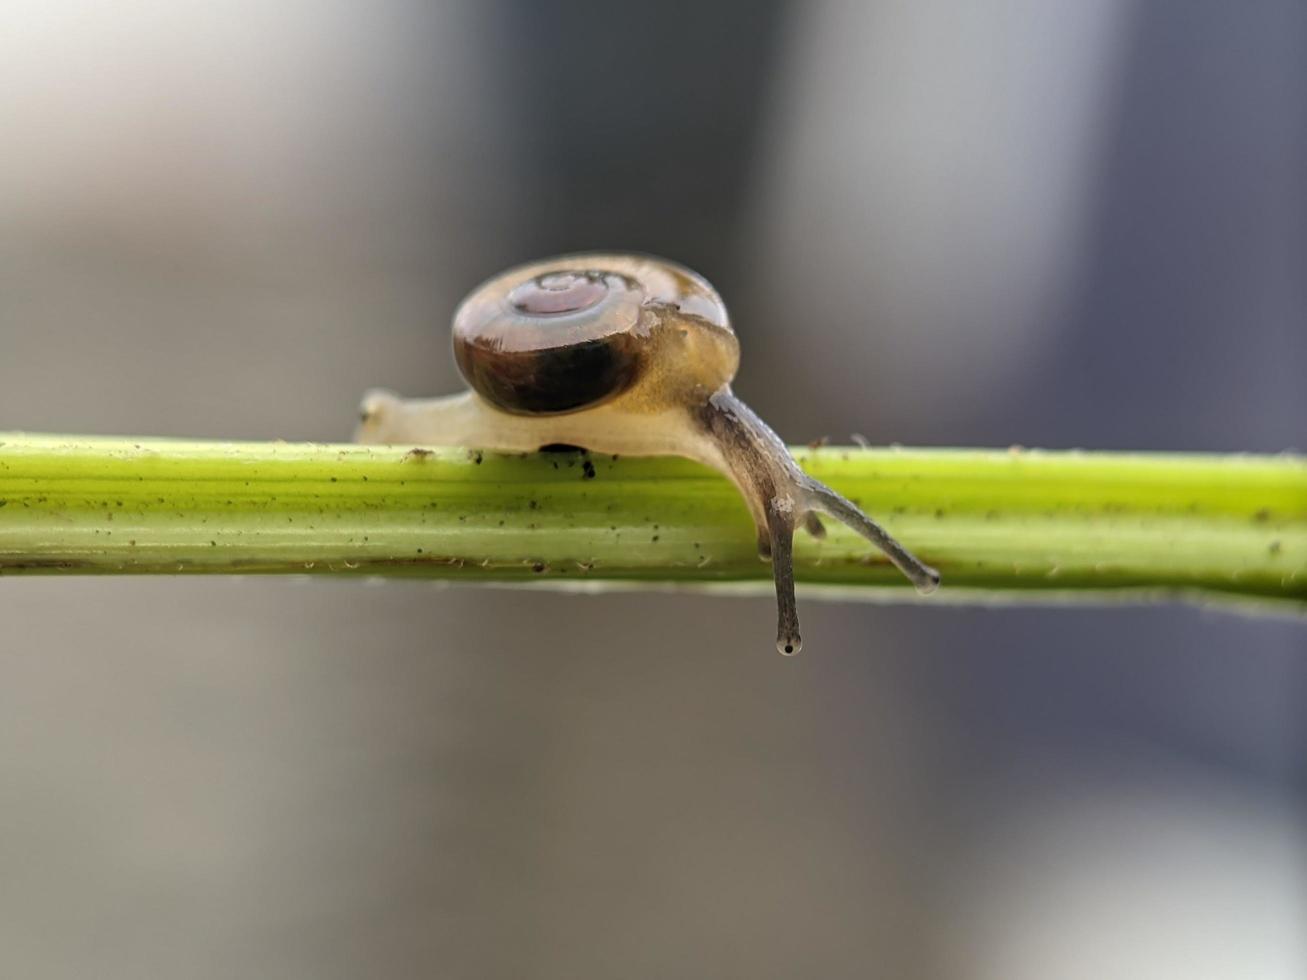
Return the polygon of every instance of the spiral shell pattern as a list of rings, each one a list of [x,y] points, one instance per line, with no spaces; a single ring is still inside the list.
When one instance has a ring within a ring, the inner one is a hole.
[[[467,297],[456,312],[453,327],[454,354],[460,370],[471,387],[495,407],[514,414],[556,414],[577,411],[606,401],[629,389],[645,371],[652,332],[673,317],[698,319],[729,333],[729,322],[723,302],[702,278],[677,264],[642,256],[592,253],[562,257],[517,267],[488,280]]]

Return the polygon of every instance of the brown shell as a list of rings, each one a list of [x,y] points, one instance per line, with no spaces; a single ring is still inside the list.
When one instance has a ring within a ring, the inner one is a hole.
[[[723,384],[732,377],[739,357],[724,304],[706,280],[680,265],[656,258],[626,254],[590,253],[559,257],[516,267],[485,282],[467,297],[456,312],[453,324],[454,358],[469,385],[496,408],[515,414],[556,414],[580,410],[606,401],[630,389],[652,370],[656,331],[671,322],[696,323],[709,327],[729,349]]]

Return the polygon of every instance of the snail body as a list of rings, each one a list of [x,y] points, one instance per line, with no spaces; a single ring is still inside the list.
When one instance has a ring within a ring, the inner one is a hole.
[[[471,391],[445,398],[406,400],[385,392],[371,392],[364,401],[356,437],[360,442],[442,444],[503,451],[530,451],[560,443],[625,455],[684,455],[729,475],[739,489],[757,527],[760,553],[771,559],[779,600],[778,650],[789,655],[801,649],[793,580],[792,538],[797,526],[821,536],[820,512],[841,520],[879,547],[923,593],[934,590],[939,577],[850,502],[801,471],[778,436],[730,391],[739,362],[739,346],[722,299],[702,277],[675,263],[646,256],[617,253],[583,253],[526,264],[487,280],[461,303],[452,321],[454,357]]]

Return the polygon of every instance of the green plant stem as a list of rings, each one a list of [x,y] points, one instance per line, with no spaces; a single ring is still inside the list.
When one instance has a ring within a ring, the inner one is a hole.
[[[658,585],[771,587],[745,507],[728,481],[699,465],[677,459],[626,459],[569,453],[511,456],[451,449],[407,453],[406,447],[115,439],[0,433],[0,573],[275,573],[402,576],[599,588]],[[944,575],[940,599],[1192,595],[1307,610],[1307,465],[1301,457],[1005,451],[824,448],[795,452],[805,469],[859,503]],[[824,542],[799,535],[796,572],[809,593],[824,588],[852,598],[914,594],[882,557],[849,531],[834,525]]]

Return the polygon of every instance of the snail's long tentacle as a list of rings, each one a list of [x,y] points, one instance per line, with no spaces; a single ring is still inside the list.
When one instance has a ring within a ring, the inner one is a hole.
[[[767,514],[772,566],[778,605],[777,649],[784,655],[790,656],[798,653],[802,647],[795,592],[793,564],[793,538],[795,526],[792,514],[783,512],[777,507],[769,506]]]
[[[792,543],[795,530],[801,525],[818,538],[826,531],[813,511],[818,510],[840,520],[882,550],[923,594],[938,587],[939,574],[914,556],[889,533],[846,498],[802,472],[777,434],[725,386],[715,393],[697,413],[696,421],[712,442],[725,469],[742,492],[758,526],[760,553],[771,558],[778,605],[778,649],[785,654],[797,653],[802,647],[796,608]]]
[[[937,590],[940,580],[938,571],[919,560],[881,526],[850,501],[827,486],[810,478],[805,478],[810,505],[839,520],[878,547],[923,595]]]

